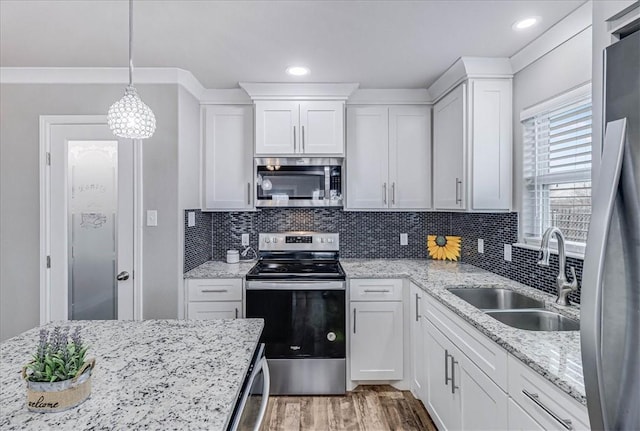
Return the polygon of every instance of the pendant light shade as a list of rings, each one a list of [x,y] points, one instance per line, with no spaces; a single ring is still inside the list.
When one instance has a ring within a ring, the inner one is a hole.
[[[143,139],[150,138],[156,130],[156,123],[155,116],[152,111],[139,97],[132,81],[133,71],[133,57],[132,53],[133,39],[133,0],[129,0],[129,84],[125,90],[124,96],[109,107],[107,121],[110,128],[114,135],[122,138],[137,139]]]

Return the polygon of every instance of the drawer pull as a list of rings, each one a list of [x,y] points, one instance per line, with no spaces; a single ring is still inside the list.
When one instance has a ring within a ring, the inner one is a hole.
[[[365,289],[364,292],[367,293],[388,293],[391,291],[388,289]]]
[[[531,393],[524,388],[521,392],[541,408],[558,422],[567,430],[574,430],[570,419],[563,419],[560,417],[548,407],[540,401],[538,393]]]
[[[235,318],[237,319],[239,315],[239,311],[238,308],[235,308]]]
[[[353,333],[356,334],[356,308],[354,308],[353,311]]]
[[[229,291],[226,289],[202,289],[202,292],[205,293],[225,293]]]
[[[417,293],[415,294],[416,300],[415,321],[418,322],[420,317],[419,312],[419,300],[421,299]]]
[[[455,360],[453,355],[450,355],[451,359],[451,378],[452,388],[451,393],[455,395],[455,390],[460,388],[455,383],[455,365],[459,363]]]

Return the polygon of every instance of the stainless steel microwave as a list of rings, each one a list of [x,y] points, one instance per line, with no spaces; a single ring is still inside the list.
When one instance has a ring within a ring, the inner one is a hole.
[[[255,158],[256,184],[256,207],[339,207],[343,205],[342,181],[343,159],[339,158]]]

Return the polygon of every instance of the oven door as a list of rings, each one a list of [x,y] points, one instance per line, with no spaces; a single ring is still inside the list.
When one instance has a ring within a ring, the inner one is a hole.
[[[265,325],[260,341],[266,344],[266,357],[270,359],[311,358],[345,358],[345,281],[303,282],[261,282],[249,281],[246,287],[246,317],[264,318]]]

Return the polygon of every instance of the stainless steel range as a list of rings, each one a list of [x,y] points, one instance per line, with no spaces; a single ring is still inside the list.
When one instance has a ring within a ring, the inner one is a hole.
[[[246,275],[246,316],[265,318],[265,326],[261,340],[267,346],[265,351],[271,375],[271,394],[343,394],[346,390],[345,330],[346,326],[345,315],[346,303],[345,274],[339,262],[339,235],[332,233],[300,232],[266,233],[259,235],[259,261]]]

